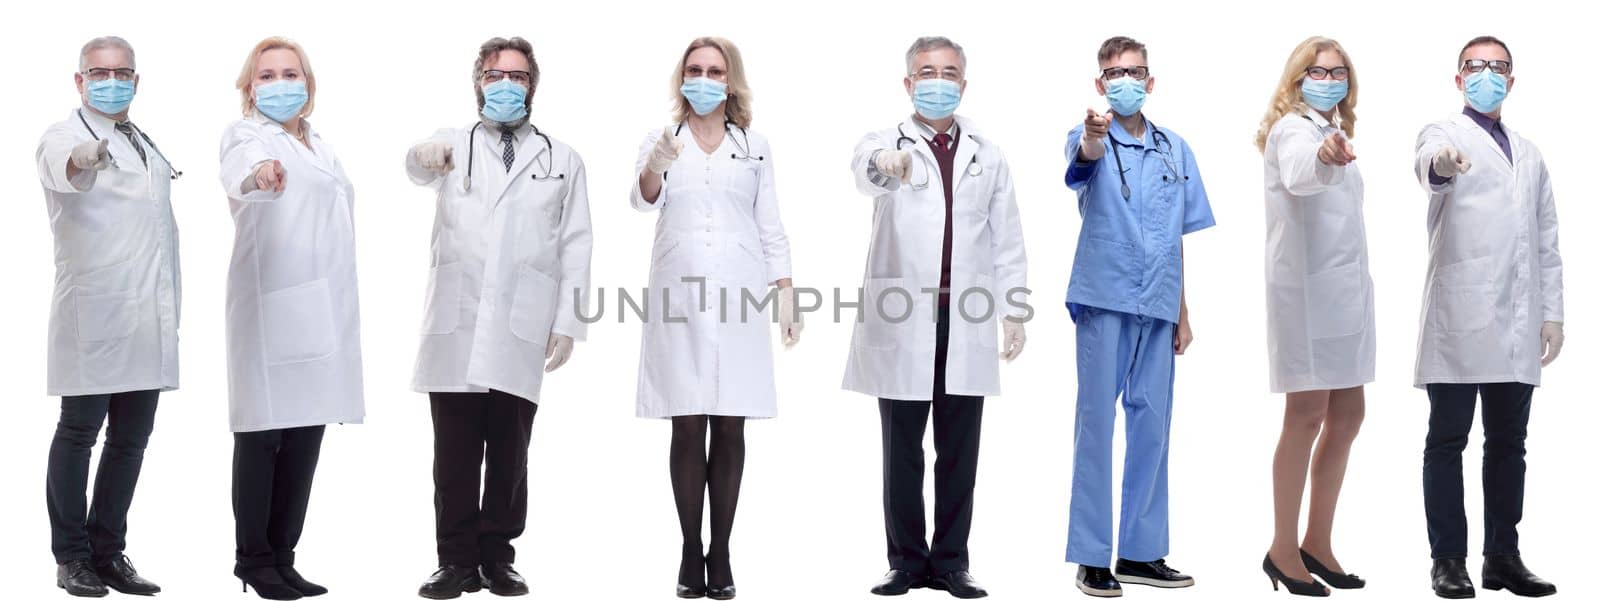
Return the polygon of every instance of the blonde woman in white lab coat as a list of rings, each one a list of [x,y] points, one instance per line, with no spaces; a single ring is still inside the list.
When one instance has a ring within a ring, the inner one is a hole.
[[[305,119],[314,107],[316,80],[304,50],[292,41],[277,37],[265,39],[252,49],[237,80],[244,117],[228,127],[222,138],[220,176],[236,226],[226,303],[230,423],[235,435],[232,496],[236,527],[236,576],[264,598],[289,599],[325,593],[326,589],[303,579],[294,567],[294,548],[301,534],[325,424],[362,422],[363,402],[353,218],[353,189],[337,157]]]
[[[637,412],[640,417],[673,419],[670,468],[683,539],[677,594],[686,598],[732,599],[735,595],[728,546],[744,462],[743,419],[777,415],[769,326],[774,307],[754,308],[776,286],[779,329],[786,346],[798,341],[801,327],[795,316],[788,241],[777,211],[772,152],[764,137],[751,131],[751,95],[738,49],[724,38],[695,39],[684,52],[673,75],[674,124],[648,134],[640,147],[631,202],[639,211],[658,211],[650,279],[650,313],[645,320],[639,370]],[[708,488],[710,496],[711,540],[709,551],[702,555],[701,520]],[[709,456],[705,447],[708,425],[711,431]]]
[[[1274,537],[1263,567],[1276,586],[1281,581],[1295,595],[1323,596],[1328,590],[1312,576],[1335,588],[1362,588],[1364,581],[1343,571],[1331,548],[1331,528],[1350,450],[1364,416],[1364,385],[1373,381],[1375,368],[1375,317],[1363,213],[1363,183],[1352,144],[1358,88],[1356,72],[1345,50],[1334,40],[1314,36],[1297,46],[1288,60],[1255,142],[1264,155],[1267,225],[1266,258],[1268,337],[1272,392],[1286,394],[1284,421],[1273,465]],[[1310,467],[1310,515],[1303,540],[1299,531],[1299,516]]]

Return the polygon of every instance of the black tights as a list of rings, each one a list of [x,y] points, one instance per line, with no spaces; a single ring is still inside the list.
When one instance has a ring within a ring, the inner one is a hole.
[[[679,579],[682,584],[697,585],[707,582],[712,586],[733,585],[728,542],[733,523],[744,463],[745,449],[743,433],[745,417],[693,415],[672,417],[673,429],[669,460],[672,485],[683,538],[683,553]],[[709,551],[702,556],[702,518],[708,489],[710,498],[711,538]],[[711,432],[709,450],[706,443],[708,426]]]

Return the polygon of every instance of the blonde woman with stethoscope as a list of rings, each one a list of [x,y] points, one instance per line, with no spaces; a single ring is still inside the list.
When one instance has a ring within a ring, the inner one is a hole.
[[[761,301],[772,301],[769,286],[777,286],[778,323],[785,345],[797,343],[802,328],[795,315],[788,242],[777,210],[772,153],[764,137],[751,131],[751,96],[738,49],[726,39],[707,37],[694,40],[684,52],[673,75],[674,124],[649,134],[640,147],[631,204],[641,211],[659,211],[650,274],[650,311],[645,320],[639,367],[637,415],[673,420],[669,468],[684,541],[676,594],[684,598],[732,599],[735,595],[728,547],[744,461],[744,418],[770,418],[776,415],[776,393],[768,325],[772,320]],[[701,544],[701,521],[707,489],[710,493],[711,543],[707,554]],[[706,449],[707,427],[711,430],[709,456]]]
[[[1376,347],[1373,288],[1369,271],[1363,212],[1363,182],[1349,138],[1354,135],[1357,76],[1346,51],[1334,40],[1315,36],[1301,43],[1291,54],[1255,142],[1264,155],[1267,224],[1266,261],[1268,332],[1272,392],[1286,394],[1285,415],[1273,467],[1275,525],[1273,543],[1262,565],[1276,588],[1280,581],[1295,595],[1326,596],[1329,590],[1311,576],[1339,589],[1364,587],[1362,579],[1344,572],[1334,557],[1330,543],[1333,518],[1351,448],[1364,416],[1364,385],[1374,380]],[[1300,538],[1298,521],[1309,468],[1311,489],[1310,513],[1304,539]]]

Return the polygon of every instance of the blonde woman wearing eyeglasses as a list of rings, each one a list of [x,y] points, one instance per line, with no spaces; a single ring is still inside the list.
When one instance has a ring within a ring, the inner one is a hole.
[[[1358,80],[1348,55],[1336,41],[1315,36],[1301,43],[1290,55],[1255,140],[1265,162],[1267,312],[1271,391],[1286,394],[1284,422],[1273,464],[1274,539],[1262,566],[1277,587],[1280,581],[1295,595],[1326,596],[1329,590],[1312,576],[1336,588],[1361,588],[1363,580],[1343,571],[1331,547],[1332,522],[1351,447],[1364,417],[1364,385],[1374,380],[1376,343],[1373,293],[1362,208],[1363,184],[1353,146]],[[1311,495],[1309,519],[1303,540],[1298,521],[1309,468]]]
[[[751,94],[738,48],[723,38],[705,37],[694,40],[682,54],[672,78],[674,124],[646,135],[637,158],[631,204],[640,211],[658,211],[650,277],[651,313],[646,317],[639,364],[637,413],[640,417],[672,419],[670,471],[683,539],[677,594],[684,598],[732,599],[735,595],[728,542],[744,469],[744,419],[775,417],[777,396],[769,331],[773,286],[777,287],[778,330],[786,346],[797,342],[802,328],[795,315],[788,242],[778,211],[772,152],[765,137],[751,130]],[[710,550],[702,555],[701,519],[708,490],[710,498]]]
[[[323,594],[328,590],[305,580],[294,568],[295,548],[302,532],[325,424],[362,422],[364,411],[353,219],[353,188],[334,152],[306,122],[314,106],[317,82],[303,48],[290,40],[275,37],[262,40],[250,52],[236,83],[245,117],[228,128],[222,138],[220,176],[236,227],[226,304],[230,420],[235,439],[233,463],[233,506],[236,523],[236,576],[266,599],[292,599]]]

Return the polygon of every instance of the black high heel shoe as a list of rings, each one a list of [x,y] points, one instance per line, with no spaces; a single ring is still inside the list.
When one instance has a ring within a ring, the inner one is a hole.
[[[709,554],[706,558],[708,581],[706,592],[706,597],[716,601],[727,601],[736,598],[736,589],[732,581],[731,567],[728,555],[724,552],[719,555],[715,553]],[[719,584],[714,582],[722,578],[711,578],[712,575],[726,578],[727,584]]]
[[[1338,589],[1362,589],[1366,584],[1364,580],[1353,574],[1345,574],[1334,572],[1322,564],[1313,556],[1301,548],[1300,555],[1309,572],[1315,575],[1329,586]]]
[[[705,559],[697,550],[692,553],[684,553],[680,565],[680,569],[676,591],[676,596],[685,599],[694,599],[705,598],[707,591],[705,580]]]
[[[304,595],[284,581],[279,572],[273,567],[252,568],[248,569],[236,565],[233,574],[241,580],[242,592],[247,592],[251,587],[262,599],[289,601],[301,599]]]
[[[1284,575],[1271,560],[1270,555],[1264,557],[1262,565],[1263,570],[1271,579],[1274,591],[1278,590],[1280,581],[1287,587],[1290,594],[1300,596],[1326,597],[1330,594],[1327,588],[1314,580],[1307,582],[1289,578]]]

